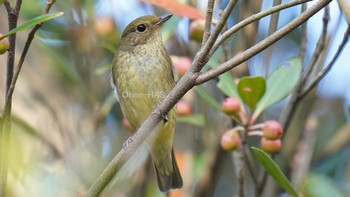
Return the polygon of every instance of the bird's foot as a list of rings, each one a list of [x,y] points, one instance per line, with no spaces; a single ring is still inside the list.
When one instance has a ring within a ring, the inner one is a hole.
[[[160,110],[155,111],[157,112],[153,112],[155,113],[163,118],[164,122],[167,122],[169,119],[167,114],[162,114]],[[158,108],[161,102],[159,101],[157,105]],[[154,106],[153,110],[157,107],[155,106]]]

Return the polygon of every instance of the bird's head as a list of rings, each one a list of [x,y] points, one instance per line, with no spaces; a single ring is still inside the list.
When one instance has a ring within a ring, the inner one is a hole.
[[[172,15],[168,15],[160,17],[148,15],[149,16],[143,16],[136,19],[129,24],[125,29],[122,35],[121,41],[121,45],[125,45],[129,47],[133,46],[142,45],[151,42],[161,41],[162,36],[161,33],[161,25],[172,17]]]

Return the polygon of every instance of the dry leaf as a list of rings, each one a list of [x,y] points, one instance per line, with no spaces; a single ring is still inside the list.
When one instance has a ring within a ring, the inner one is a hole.
[[[158,6],[176,15],[184,17],[187,17],[191,19],[204,19],[204,15],[195,8],[185,4],[179,2],[175,0],[141,0],[141,1],[150,3],[154,5]]]

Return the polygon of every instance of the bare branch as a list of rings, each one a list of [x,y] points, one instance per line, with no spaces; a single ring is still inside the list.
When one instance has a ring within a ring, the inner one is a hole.
[[[215,0],[209,0],[208,2],[206,15],[204,31],[203,35],[202,46],[202,48],[207,41],[210,35],[211,28],[212,22],[213,13],[215,2]]]
[[[324,10],[323,23],[322,32],[320,37],[317,43],[316,48],[314,52],[308,67],[303,77],[302,82],[300,88],[303,88],[307,83],[311,75],[311,74],[314,70],[315,66],[318,61],[321,54],[324,50],[326,44],[327,33],[329,18],[330,18],[329,11],[329,6],[326,6]]]
[[[308,80],[309,76],[312,72],[313,68],[316,63],[318,59],[318,55],[314,54],[320,53],[323,49],[324,44],[326,37],[327,33],[328,19],[329,16],[326,10],[327,10],[327,6],[326,6],[324,15],[323,20],[323,30],[315,50],[313,57],[308,66],[307,69],[304,74],[303,79],[299,81],[293,93],[292,94],[290,99],[288,103],[281,116],[280,121],[285,131],[286,130],[287,130],[291,121],[292,117],[295,112],[300,101],[303,97],[300,96],[301,92],[305,85],[307,80]]]
[[[317,75],[313,80],[309,86],[303,90],[303,91],[300,95],[300,97],[303,97],[311,91],[322,79],[326,76],[333,66],[342,52],[344,48],[348,41],[350,34],[350,27],[349,25],[345,33],[342,41],[338,48],[337,52],[335,54],[332,59],[326,67],[320,72]]]
[[[303,23],[316,13],[325,6],[333,0],[320,0],[307,10],[285,26],[268,37],[258,43],[252,47],[241,53],[230,60],[202,74],[197,78],[196,83],[197,85],[205,82],[231,69],[250,58],[265,49],[273,44]]]
[[[271,46],[264,51],[263,56],[263,68],[265,72],[265,76],[268,76],[269,70],[269,61],[273,50],[273,46]],[[271,18],[268,31],[268,36],[269,36],[277,30],[279,18],[279,13],[281,12],[277,12],[273,14],[272,13]],[[274,7],[279,5],[281,4],[281,0],[274,0],[273,3],[273,5]]]
[[[16,1],[15,10],[17,13],[18,14],[21,8],[22,2],[22,0],[18,0]]]
[[[211,49],[225,25],[227,20],[233,9],[238,0],[231,0],[223,12],[222,16],[217,24],[215,29],[213,33],[209,36],[208,40],[202,48],[194,60],[193,65],[191,68],[192,72],[197,73],[195,72],[199,72],[204,65],[209,60],[211,56],[207,56],[208,53]]]
[[[4,3],[4,5],[8,13],[13,9],[9,1],[7,0],[5,0]]]
[[[222,44],[224,42],[231,36],[239,30],[248,25],[252,23],[257,21],[266,16],[268,16],[274,13],[300,4],[305,3],[313,0],[295,0],[284,4],[273,7],[253,15],[240,22],[229,29],[223,34],[219,38],[215,43],[211,50],[209,54],[210,56],[215,53],[215,52]]]
[[[28,35],[27,41],[26,42],[22,53],[12,80],[11,81],[8,92],[6,96],[6,101],[5,105],[4,110],[5,113],[9,111],[12,100],[12,96],[14,91],[17,80],[21,70],[22,66],[24,62],[25,58],[30,46],[36,32],[42,25],[43,24],[37,24],[31,31]],[[53,0],[49,0],[47,3],[46,7],[44,9],[43,14],[47,14],[55,1]]]
[[[304,62],[306,49],[306,44],[308,39],[307,38],[307,23],[304,23],[301,28],[302,33],[301,44],[299,52],[299,57],[301,58],[302,62]],[[307,4],[302,4],[301,8],[301,12],[304,12],[307,8]]]

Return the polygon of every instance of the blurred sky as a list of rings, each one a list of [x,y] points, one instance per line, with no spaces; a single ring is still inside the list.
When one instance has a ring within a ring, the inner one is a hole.
[[[321,96],[328,97],[344,97],[346,101],[350,104],[350,80],[347,79],[350,77],[350,45],[347,44],[342,54],[335,64],[332,70],[320,84],[318,91]],[[124,29],[129,22],[142,15],[153,14],[152,7],[148,4],[140,4],[138,0],[100,0],[96,10],[97,15],[113,15],[119,27]],[[347,27],[347,24],[344,18],[340,13],[338,5],[336,1],[333,1],[330,5],[330,12],[331,18],[328,31],[330,33],[331,45],[329,55],[326,60],[326,64],[330,61],[343,37],[343,35]],[[270,60],[270,65],[277,65],[291,57],[298,55],[298,45],[294,42],[286,40],[281,40],[274,45],[272,58]],[[307,49],[308,49],[306,57],[309,60],[315,47],[320,35],[322,27],[323,10],[312,17],[308,22],[308,34]],[[280,14],[279,28],[281,27],[294,18],[300,13],[300,6],[296,6],[283,11]],[[262,52],[251,60],[249,62],[251,72],[255,75],[261,75],[263,71],[261,64],[262,60]],[[259,35],[267,35],[269,21],[270,17],[266,17],[259,21]],[[261,9],[266,9],[272,6],[272,1],[267,1],[265,0]],[[199,1],[200,9],[205,10],[207,0]],[[181,24],[178,28],[183,28],[189,20],[182,20]],[[315,2],[309,2],[307,7],[309,7]],[[337,24],[340,16],[340,23],[338,27]],[[187,32],[183,30],[178,31],[179,32]],[[187,41],[187,37],[182,39]],[[287,45],[291,47],[284,47]]]

